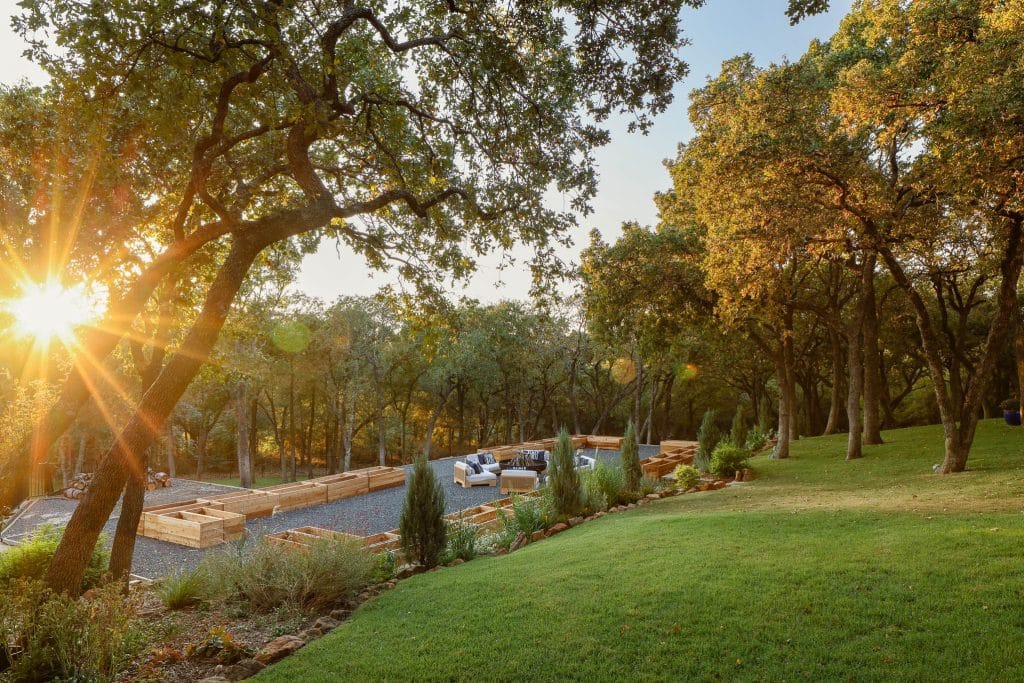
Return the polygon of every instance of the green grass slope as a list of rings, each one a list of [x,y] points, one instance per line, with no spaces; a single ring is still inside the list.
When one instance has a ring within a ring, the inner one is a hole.
[[[755,460],[759,480],[725,490],[677,497],[598,520],[505,557],[487,558],[408,580],[359,609],[350,622],[262,674],[259,681],[414,680],[741,680],[978,680],[1024,680],[1024,575],[1021,554],[1024,547],[1024,432],[989,420],[981,425],[968,472],[950,477],[930,474],[941,455],[941,431],[933,427],[886,432],[887,445],[868,448],[862,461],[844,462],[845,436],[801,440],[788,461]]]

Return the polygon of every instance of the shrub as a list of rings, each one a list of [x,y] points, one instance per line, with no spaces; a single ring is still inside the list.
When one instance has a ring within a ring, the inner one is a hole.
[[[120,584],[111,584],[92,591],[88,598],[72,598],[62,595],[53,595],[38,581],[15,580],[0,589],[0,661],[9,664],[5,680],[24,681],[64,680],[69,681],[112,681],[145,646],[144,631],[132,616],[132,606],[125,601]]]
[[[182,570],[166,578],[156,586],[155,592],[167,608],[171,610],[185,609],[202,603],[207,599],[208,591],[208,583],[203,571],[199,568],[192,570]]]
[[[17,579],[42,580],[61,538],[62,530],[52,525],[47,524],[40,526],[26,542],[0,554],[0,586]],[[106,548],[107,538],[101,535],[94,549],[82,580],[82,591],[99,586],[109,565],[109,552]]]
[[[553,519],[550,489],[546,487],[540,496],[525,497],[513,496],[510,511],[503,508],[498,508],[498,518],[500,522],[500,527],[494,539],[496,546],[508,548],[520,532],[529,537],[533,532],[547,528]]]
[[[705,472],[709,470],[712,455],[721,440],[721,434],[716,424],[716,412],[712,409],[708,409],[704,415],[698,431],[698,447],[694,463],[701,472]]]
[[[448,523],[447,546],[443,558],[443,563],[447,564],[456,559],[461,559],[467,561],[471,560],[478,555],[476,546],[478,534],[478,530],[475,525],[465,522],[461,515],[458,519]]]
[[[641,497],[658,492],[662,489],[662,482],[657,478],[645,476],[640,479],[638,492]]]
[[[761,430],[759,426],[755,426],[748,434],[745,446],[751,453],[757,452],[764,448],[767,444],[768,440],[768,435]]]
[[[751,455],[750,451],[744,448],[736,446],[728,442],[723,442],[716,447],[711,460],[711,471],[716,475],[720,477],[726,478],[734,476],[737,469],[741,469],[746,465],[746,461]]]
[[[292,606],[309,610],[315,610],[347,601],[362,590],[377,577],[379,563],[357,540],[341,539],[321,539],[311,545],[308,551],[285,551],[279,546],[261,540],[249,553],[240,549],[207,555],[199,569],[210,579],[207,584],[209,593],[246,603],[258,611],[269,611],[282,606]]]
[[[580,501],[581,496],[579,471],[577,471],[575,454],[568,431],[563,427],[559,432],[549,466],[549,484],[555,513],[562,517],[570,517],[578,514],[581,506]]]
[[[768,396],[762,396],[758,405],[758,427],[762,433],[766,435],[771,433],[772,427],[772,406],[771,401]]]
[[[640,464],[638,444],[635,427],[631,419],[627,424],[623,439],[621,458],[622,469],[624,480],[624,486],[627,491],[638,491],[642,473],[642,469]]]
[[[605,491],[602,489],[601,484],[596,475],[596,470],[592,471],[587,470],[581,474],[581,502],[584,512],[591,514],[598,511],[606,511],[610,505]]]
[[[397,573],[397,559],[394,552],[389,550],[375,554],[375,572],[374,581],[381,582],[387,581],[395,577]]]
[[[673,474],[679,488],[683,490],[689,489],[697,485],[700,480],[700,473],[695,467],[688,465],[680,464],[675,469]]]
[[[733,444],[740,447],[744,447],[747,439],[748,429],[742,404],[738,405],[732,421],[729,437],[729,441]]]
[[[624,475],[622,469],[598,462],[593,472],[594,485],[602,492],[609,507],[635,501],[637,495],[635,491],[628,491],[625,486]]]
[[[408,559],[430,569],[438,564],[447,546],[447,526],[444,518],[445,498],[443,489],[425,458],[421,456],[416,461],[411,474],[399,527],[403,552]]]

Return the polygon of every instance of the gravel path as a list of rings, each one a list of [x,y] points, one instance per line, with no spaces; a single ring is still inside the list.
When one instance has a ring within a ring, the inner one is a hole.
[[[405,485],[323,505],[289,511],[249,521],[247,527],[250,539],[257,539],[265,534],[303,526],[312,526],[367,535],[397,528],[406,490]],[[194,549],[138,536],[132,571],[141,577],[158,578],[182,569],[195,567],[206,553],[225,548]],[[14,542],[23,539],[41,524],[63,525],[67,523],[78,502],[57,498],[45,498],[37,500],[3,532],[3,541]],[[429,462],[445,490],[446,512],[454,512],[502,497],[497,487],[474,487],[465,489],[454,482],[454,464],[460,458],[446,458]],[[186,500],[229,492],[236,488],[202,482],[175,479],[171,487],[146,493],[146,506]],[[599,461],[618,463],[619,451],[599,450],[595,453]],[[115,510],[104,529],[110,540],[116,527],[119,509]],[[641,445],[640,457],[645,458],[657,453],[659,447]],[[595,455],[594,450],[586,450],[587,455]]]

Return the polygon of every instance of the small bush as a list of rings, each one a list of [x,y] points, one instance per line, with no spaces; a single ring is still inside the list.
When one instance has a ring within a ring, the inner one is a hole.
[[[627,424],[624,435],[621,456],[621,461],[625,490],[635,492],[639,490],[640,480],[643,476],[639,456],[639,451],[635,427],[631,419]]]
[[[518,534],[522,533],[528,537],[535,531],[546,529],[552,522],[554,516],[551,503],[550,489],[546,487],[540,496],[522,497],[514,496],[509,510],[498,508],[498,518],[501,524],[494,540],[497,546],[507,548],[512,544]]]
[[[746,443],[748,431],[743,405],[738,405],[732,421],[729,437],[729,441],[733,444],[740,447],[744,447]]]
[[[389,550],[375,554],[375,574],[374,578],[376,582],[383,582],[393,579],[397,573],[397,559],[395,553]]]
[[[734,476],[737,469],[741,469],[746,465],[746,461],[751,455],[750,451],[727,442],[723,442],[717,446],[713,454],[710,467],[712,472],[719,477],[728,478]]]
[[[192,570],[182,570],[166,578],[156,586],[155,591],[158,596],[166,607],[171,610],[179,610],[199,605],[207,599],[208,591],[208,583],[204,574],[199,568]]]
[[[609,506],[608,498],[599,481],[595,471],[586,471],[581,474],[581,503],[585,513],[590,514],[600,511],[606,511]]]
[[[623,472],[621,468],[615,467],[599,462],[596,466],[592,474],[594,485],[603,495],[609,507],[634,501],[636,493],[631,493],[626,490]]]
[[[761,450],[768,444],[768,434],[762,431],[759,426],[756,426],[748,433],[745,445],[747,449],[753,453]]]
[[[16,579],[41,580],[45,574],[62,536],[62,530],[52,525],[45,524],[40,526],[26,542],[0,554],[0,587]],[[106,548],[106,537],[101,535],[94,549],[82,580],[82,591],[99,586],[109,566],[109,552]]]
[[[772,403],[768,396],[763,395],[758,405],[758,427],[762,434],[769,434],[772,429]]]
[[[640,481],[638,493],[641,497],[661,491],[663,487],[660,479],[647,476],[643,476]]]
[[[206,577],[209,594],[246,603],[258,611],[269,611],[282,606],[292,606],[313,611],[347,601],[361,591],[375,579],[379,570],[378,560],[365,550],[359,541],[343,539],[323,539],[313,544],[308,551],[287,551],[264,540],[246,554],[242,549],[206,555],[200,569]]]
[[[410,476],[405,502],[401,513],[399,530],[401,537],[402,549],[406,558],[430,569],[438,564],[447,546],[447,526],[444,518],[445,498],[442,486],[424,457],[418,457]]]
[[[475,525],[465,522],[460,515],[458,519],[448,523],[447,542],[447,547],[442,559],[443,563],[447,564],[456,559],[461,559],[467,561],[471,560],[477,556],[477,547],[478,529]]]
[[[579,513],[581,495],[579,474],[576,468],[575,454],[568,431],[563,427],[559,432],[552,456],[549,468],[549,482],[555,513],[564,518],[571,517]]]
[[[112,681],[145,646],[144,631],[132,616],[132,606],[126,602],[118,584],[112,584],[92,591],[89,596],[75,599],[62,595],[53,595],[38,581],[15,580],[0,589],[0,661],[9,665],[5,680],[22,681]]]
[[[680,464],[675,469],[673,473],[678,487],[683,490],[689,489],[697,485],[700,480],[700,473],[695,467],[688,465]]]
[[[714,410],[708,409],[704,415],[698,431],[698,447],[694,463],[701,472],[709,471],[712,454],[721,440],[721,434],[716,424],[716,414]]]

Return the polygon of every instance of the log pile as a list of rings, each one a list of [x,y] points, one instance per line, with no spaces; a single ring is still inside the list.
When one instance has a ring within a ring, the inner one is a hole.
[[[90,486],[93,477],[93,473],[80,473],[74,477],[60,493],[63,498],[74,500],[81,499]],[[171,487],[171,478],[167,473],[161,472],[157,472],[147,469],[145,490],[150,491],[160,488]]]

